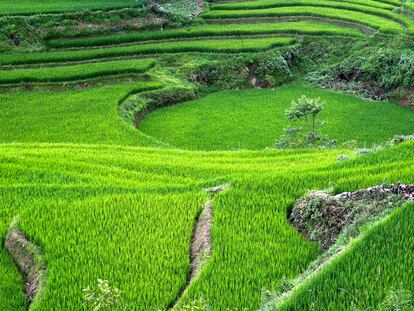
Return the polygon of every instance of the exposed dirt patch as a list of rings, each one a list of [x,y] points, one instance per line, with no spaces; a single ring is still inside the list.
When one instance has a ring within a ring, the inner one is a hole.
[[[27,299],[27,306],[29,307],[44,284],[42,284],[42,278],[45,278],[46,273],[46,269],[41,259],[40,252],[37,246],[36,246],[25,237],[22,233],[15,229],[10,229],[7,235],[5,243],[5,249],[9,252],[22,275],[25,283],[25,295]]]
[[[197,221],[193,231],[191,248],[190,251],[190,273],[187,282],[187,284],[191,283],[200,272],[203,267],[210,256],[212,247],[211,234],[212,220],[213,214],[212,205],[212,201],[208,200],[204,205],[201,213]]]
[[[293,226],[299,230],[308,240],[319,243],[325,251],[328,249],[336,242],[338,237],[343,233],[353,237],[357,232],[357,228],[371,219],[379,218],[399,206],[404,202],[414,200],[414,185],[396,184],[390,185],[381,185],[354,192],[346,192],[333,196],[324,191],[320,191],[311,193],[306,197],[297,201],[288,217]]]

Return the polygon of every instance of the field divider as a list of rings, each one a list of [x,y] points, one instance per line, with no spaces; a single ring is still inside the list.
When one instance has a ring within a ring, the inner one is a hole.
[[[212,250],[212,230],[213,208],[214,196],[229,188],[229,184],[223,184],[205,190],[209,197],[204,204],[200,213],[196,219],[193,228],[190,250],[189,254],[190,262],[190,267],[185,285],[177,297],[176,301],[172,302],[168,308],[173,310],[176,309],[181,302],[181,297],[183,297],[185,292],[200,273],[210,258]]]
[[[18,218],[16,217],[10,227],[6,237],[5,248],[13,259],[23,278],[25,286],[25,295],[27,302],[28,310],[39,303],[44,293],[48,274],[43,252],[40,247],[35,244],[34,242],[29,240],[18,228]]]

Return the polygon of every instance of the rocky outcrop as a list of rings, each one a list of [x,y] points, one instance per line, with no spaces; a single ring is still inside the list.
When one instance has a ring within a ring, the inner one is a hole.
[[[304,198],[297,201],[291,211],[289,217],[291,224],[301,232],[308,240],[319,243],[325,250],[332,246],[336,241],[339,235],[348,232],[351,237],[354,231],[362,224],[370,220],[384,215],[396,207],[400,206],[404,202],[414,200],[414,185],[399,184],[381,185],[353,192],[346,192],[336,195],[331,195],[325,191],[319,191],[311,193]]]

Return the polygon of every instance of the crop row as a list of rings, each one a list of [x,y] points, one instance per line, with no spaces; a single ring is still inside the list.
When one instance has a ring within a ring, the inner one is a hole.
[[[408,32],[413,32],[413,27],[414,23],[410,18],[385,10],[376,9],[354,5],[352,7],[350,4],[342,9],[326,7],[322,6],[318,7],[306,6],[292,6],[263,9],[241,10],[213,10],[204,14],[203,17],[207,19],[233,19],[249,17],[272,17],[295,16],[313,16],[341,20],[358,23],[364,25],[377,29],[384,32],[400,32],[406,27]]]
[[[129,46],[113,47],[101,49],[97,49],[70,51],[62,51],[22,54],[6,54],[0,55],[0,65],[9,65],[62,62],[77,61],[125,56],[153,54],[169,53],[192,52],[221,52],[226,53],[251,52],[269,49],[273,47],[283,46],[293,44],[295,39],[287,37],[268,37],[264,38],[219,39],[187,41],[163,42],[159,43],[143,44]]]
[[[11,0],[2,0],[0,3],[0,15],[29,15],[43,13],[57,13],[79,11],[83,10],[87,11],[96,10],[106,10],[123,8],[128,7],[141,7],[143,3],[141,0],[135,1],[137,0],[105,1],[94,0],[90,1],[82,0],[64,0],[60,1],[46,0],[39,1],[23,0],[19,0],[15,1]]]
[[[345,8],[353,4],[362,5],[366,7],[371,7],[391,10],[395,8],[395,5],[387,4],[387,3],[369,0],[348,0],[344,1],[324,0],[320,1],[308,0],[297,0],[293,1],[281,0],[257,0],[259,1],[245,2],[234,2],[218,4],[214,4],[210,6],[210,10],[230,10],[253,9],[260,9],[276,7],[291,6],[322,6],[340,8]]]
[[[61,38],[48,40],[47,45],[51,48],[61,48],[84,47],[111,45],[126,43],[139,42],[153,40],[158,40],[218,36],[231,36],[254,35],[270,34],[287,33],[317,35],[333,35],[356,36],[361,36],[361,32],[354,29],[313,21],[301,21],[297,22],[273,23],[261,23],[253,24],[233,25],[230,27],[226,25],[201,25],[185,28],[165,30],[163,31],[141,32],[131,32],[106,36],[75,38]]]
[[[131,73],[142,73],[148,70],[155,64],[155,60],[151,59],[144,59],[140,60],[126,60],[94,63],[66,66],[44,68],[26,69],[20,69],[0,71],[0,84],[6,84],[28,82],[54,82],[79,80],[104,76]]]

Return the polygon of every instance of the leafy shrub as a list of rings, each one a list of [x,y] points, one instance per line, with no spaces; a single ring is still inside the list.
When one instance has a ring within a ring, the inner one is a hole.
[[[284,130],[284,134],[276,142],[276,147],[281,149],[290,148],[296,148],[313,147],[317,146],[322,147],[328,147],[336,142],[332,141],[329,141],[326,137],[322,136],[319,130],[324,123],[316,118],[323,109],[324,102],[322,102],[320,98],[312,99],[304,95],[297,100],[293,100],[291,106],[285,113],[288,120],[295,122],[302,122],[304,125],[297,127],[290,127]]]
[[[107,280],[98,279],[98,283],[97,288],[91,289],[89,286],[83,290],[85,293],[84,299],[87,304],[91,306],[93,311],[110,310],[114,309],[120,302],[121,294],[122,293],[119,289],[110,287]]]
[[[395,290],[390,290],[385,299],[381,304],[378,309],[380,310],[378,311],[413,311],[414,309],[414,305],[412,299],[412,295],[409,290],[403,289],[399,289]]]
[[[257,82],[260,86],[278,86],[292,79],[292,75],[289,67],[287,62],[279,53],[275,52],[271,52],[264,55],[259,58],[257,63],[257,67],[255,73],[256,78]]]

